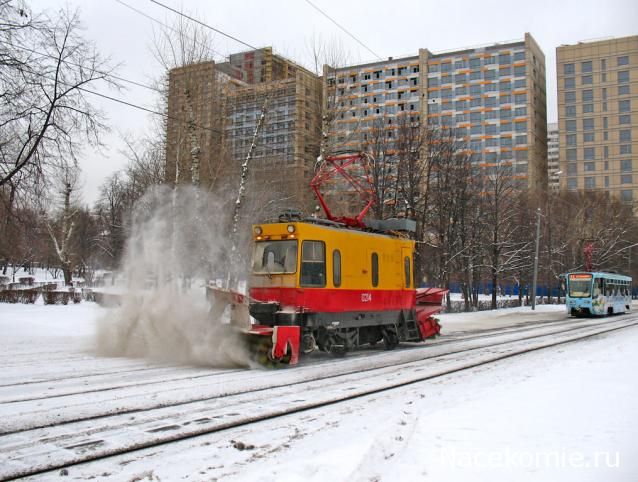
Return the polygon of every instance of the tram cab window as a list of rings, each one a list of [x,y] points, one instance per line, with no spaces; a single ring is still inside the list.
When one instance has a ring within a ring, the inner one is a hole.
[[[405,284],[406,288],[410,288],[411,275],[410,262],[410,257],[406,256],[404,259],[405,282]]]
[[[290,274],[296,272],[297,258],[297,240],[274,240],[272,241],[262,241],[255,243],[253,254],[253,273],[260,274]]]
[[[303,241],[302,246],[301,273],[300,286],[309,287],[324,287],[326,284],[326,267],[325,244],[321,241]]]

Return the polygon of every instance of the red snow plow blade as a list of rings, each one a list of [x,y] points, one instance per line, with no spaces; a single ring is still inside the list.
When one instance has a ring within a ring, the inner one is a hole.
[[[213,322],[220,322],[225,315],[230,318],[229,323],[230,327],[239,332],[240,336],[244,337],[251,357],[255,361],[264,366],[272,367],[297,364],[299,355],[300,335],[300,328],[296,326],[276,326],[272,327],[263,325],[252,324],[248,307],[248,296],[232,291],[209,285],[206,289],[206,295],[211,307],[210,314]]]
[[[433,315],[437,314],[444,309],[444,304],[445,296],[449,290],[442,288],[420,288],[416,290],[416,307],[417,323],[422,341],[440,334],[441,327]]]

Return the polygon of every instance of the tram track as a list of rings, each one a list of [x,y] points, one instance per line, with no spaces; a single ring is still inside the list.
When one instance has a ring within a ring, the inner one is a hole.
[[[69,426],[51,425],[40,429],[23,431],[10,436],[0,436],[0,448],[4,454],[10,449],[18,458],[5,460],[0,471],[0,477],[7,478],[38,474],[50,470],[177,441],[333,404],[440,377],[537,350],[585,339],[638,325],[635,315],[615,318],[603,323],[581,325],[567,330],[557,331],[449,352],[392,365],[371,368],[365,372],[347,373],[296,383],[297,389],[292,389],[290,384],[261,390],[261,396],[251,397],[255,392],[245,392],[218,399],[229,404],[212,406],[201,400],[198,409],[181,413],[149,413],[145,420],[125,420],[120,416],[112,417],[110,426],[94,427],[87,423],[76,421]],[[29,450],[34,446],[49,448],[48,462],[42,461]],[[125,439],[123,443],[110,443],[123,435]],[[29,467],[19,462],[34,461]],[[422,363],[435,357],[431,365]]]
[[[523,341],[547,336],[564,334],[581,328],[598,326],[601,321],[592,320],[585,323],[569,323],[571,328],[560,328],[553,326],[536,327],[541,332],[522,337],[512,337],[522,331],[517,330],[455,340],[445,340],[425,345],[416,345],[410,348],[337,360],[324,361],[314,364],[312,360],[293,369],[284,371],[252,370],[236,370],[211,375],[232,375],[232,381],[217,376],[218,386],[211,386],[203,380],[186,388],[197,396],[183,396],[185,386],[179,381],[168,383],[164,381],[147,385],[158,385],[161,390],[157,392],[139,392],[136,385],[124,386],[114,398],[107,394],[88,390],[57,397],[45,397],[41,400],[53,402],[41,410],[21,412],[20,401],[3,404],[4,411],[11,419],[0,424],[0,436],[51,426],[47,416],[54,412],[57,425],[100,419],[112,416],[133,414],[148,410],[156,410],[174,406],[183,406],[193,403],[210,401],[226,397],[265,391],[272,389],[293,386],[305,381],[316,381],[354,373],[364,373],[387,367],[400,367],[408,363],[431,360],[441,356],[462,354],[476,349],[494,347],[516,341]],[[104,397],[85,400],[92,392]],[[491,343],[485,344],[477,342],[486,338],[495,338]],[[81,399],[80,403],[74,403],[73,395]],[[60,401],[55,405],[56,398]],[[627,316],[615,318],[622,319]]]

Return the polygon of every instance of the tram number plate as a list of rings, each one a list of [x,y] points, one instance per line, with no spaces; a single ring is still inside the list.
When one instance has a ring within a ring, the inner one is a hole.
[[[372,294],[370,293],[362,293],[361,296],[361,301],[364,302],[371,302],[372,300]]]

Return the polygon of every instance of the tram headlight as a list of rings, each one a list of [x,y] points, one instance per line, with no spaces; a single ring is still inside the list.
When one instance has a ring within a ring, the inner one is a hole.
[[[254,229],[254,234],[258,236],[260,236],[262,233],[262,228],[259,226],[255,226]]]
[[[295,232],[295,226],[291,224],[287,226],[287,232],[291,234]]]

